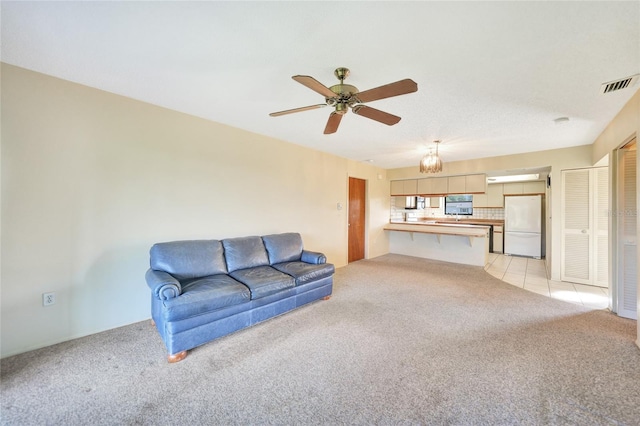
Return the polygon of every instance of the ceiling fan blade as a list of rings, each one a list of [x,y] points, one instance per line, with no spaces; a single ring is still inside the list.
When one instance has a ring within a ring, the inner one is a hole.
[[[334,111],[330,115],[325,128],[324,133],[325,134],[331,134],[336,132],[341,121],[343,115],[339,114]]]
[[[327,87],[312,77],[308,76],[300,75],[292,76],[292,79],[324,96],[326,98],[331,98],[337,95]]]
[[[410,79],[405,79],[399,81],[360,92],[355,95],[360,102],[367,102],[392,97],[409,93],[416,92],[417,90],[417,83]]]
[[[273,117],[289,114],[299,112],[325,107],[328,105],[324,104],[317,104],[319,105],[314,105],[303,107],[287,110],[276,112],[270,113],[269,115]]]
[[[352,108],[352,111],[356,114],[377,121],[390,126],[398,123],[402,118],[377,109],[373,108],[363,105],[357,105]]]

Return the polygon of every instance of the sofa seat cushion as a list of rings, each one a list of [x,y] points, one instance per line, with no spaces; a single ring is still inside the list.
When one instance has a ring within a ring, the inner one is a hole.
[[[335,268],[333,264],[310,264],[303,262],[286,262],[273,265],[274,268],[295,278],[296,285],[300,285],[330,276],[334,274]]]
[[[250,301],[250,290],[244,285],[227,275],[220,274],[211,276],[202,277],[190,280],[186,280],[181,283],[182,287],[182,293],[180,296],[164,301],[165,311],[165,319],[169,321],[179,320],[206,313],[230,306],[239,304]]]
[[[253,268],[238,270],[231,273],[231,276],[245,285],[251,290],[251,299],[258,299],[278,292],[282,290],[295,287],[295,281],[293,277],[277,270],[269,266],[259,266]]]

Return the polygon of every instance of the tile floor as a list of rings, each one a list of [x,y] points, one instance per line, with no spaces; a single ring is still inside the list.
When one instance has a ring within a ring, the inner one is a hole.
[[[567,282],[549,280],[544,260],[490,253],[489,262],[485,268],[488,273],[508,283],[533,292],[557,299],[578,304],[595,309],[608,309],[609,304],[608,289],[599,287]]]

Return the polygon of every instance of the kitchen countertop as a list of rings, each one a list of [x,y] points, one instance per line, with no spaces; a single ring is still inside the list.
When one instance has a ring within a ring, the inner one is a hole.
[[[482,225],[476,224],[453,222],[437,223],[434,221],[409,222],[405,221],[393,221],[383,228],[389,231],[394,231],[415,232],[431,234],[448,235],[472,237],[488,237],[489,224]]]
[[[390,253],[393,253],[444,261],[479,266],[485,266],[488,261],[490,242],[490,235],[491,223],[465,223],[463,221],[445,220],[433,220],[407,221],[392,221],[383,228],[388,233]]]
[[[457,221],[455,219],[443,218],[420,218],[416,221],[392,220],[389,223],[400,224],[434,225],[482,225],[486,226],[490,225],[497,226],[504,226],[504,220],[500,219],[461,219]]]

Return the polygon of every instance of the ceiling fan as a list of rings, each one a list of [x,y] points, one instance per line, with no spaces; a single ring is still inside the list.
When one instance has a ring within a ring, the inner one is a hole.
[[[269,115],[274,117],[299,112],[330,106],[336,108],[330,115],[323,134],[331,134],[336,132],[343,115],[347,113],[350,107],[355,114],[383,123],[390,126],[399,122],[402,118],[362,104],[364,103],[410,93],[417,91],[417,83],[410,79],[406,79],[360,92],[355,86],[344,84],[344,80],[350,73],[350,69],[341,67],[334,71],[335,76],[340,80],[339,84],[327,87],[312,77],[303,75],[296,75],[291,78],[325,97],[325,103],[270,113]]]

